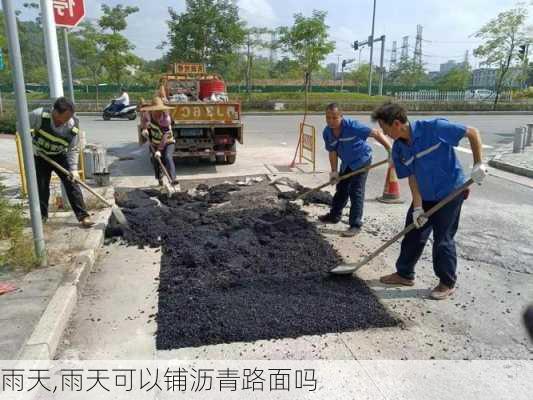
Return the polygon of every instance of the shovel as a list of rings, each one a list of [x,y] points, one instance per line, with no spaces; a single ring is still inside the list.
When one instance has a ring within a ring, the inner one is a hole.
[[[371,254],[357,263],[349,264],[342,264],[331,270],[330,273],[338,275],[350,275],[352,274],[367,264],[376,257],[398,240],[416,228],[416,224],[412,223],[403,230],[388,241]],[[472,179],[469,180],[421,216],[428,218],[434,214],[450,202],[467,190],[474,183]]]
[[[172,183],[172,179],[170,175],[164,165],[160,157],[155,157],[158,161],[160,167],[168,181],[169,182],[164,185],[167,192],[168,196],[172,198],[172,195],[176,193],[176,189],[174,187]]]
[[[380,166],[389,162],[387,159],[367,166],[357,170],[345,175],[340,176],[336,181],[337,182],[344,180],[363,173]],[[329,180],[328,182],[309,190],[302,194],[296,197],[294,201],[299,200],[310,194],[321,190],[322,189],[335,183]]]
[[[117,206],[112,204],[88,185],[79,179],[75,177],[72,173],[68,171],[56,162],[47,156],[42,153],[38,153],[38,156],[45,160],[51,165],[74,181],[79,184],[96,197],[107,206],[111,208],[113,214],[119,225],[120,225],[126,228],[128,227],[128,223],[126,218],[122,211]]]

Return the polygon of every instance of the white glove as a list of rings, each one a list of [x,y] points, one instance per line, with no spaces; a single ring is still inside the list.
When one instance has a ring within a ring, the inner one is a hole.
[[[80,176],[78,171],[76,170],[72,171],[70,171],[71,177],[70,175],[71,180],[80,180]]]
[[[155,157],[159,159],[160,157],[161,159],[161,153],[160,151],[156,151],[154,154]]]
[[[149,135],[149,133],[147,129],[143,129],[141,132],[141,134],[144,138],[148,139]]]
[[[339,180],[339,173],[336,171],[332,172],[331,171],[329,175],[330,181],[330,182],[335,183]]]
[[[488,170],[485,164],[481,163],[476,163],[473,167],[471,174],[471,179],[480,186],[488,173]]]
[[[413,222],[415,225],[417,229],[419,229],[425,225],[428,221],[428,217],[423,216],[424,212],[423,208],[421,207],[415,207],[413,210]]]

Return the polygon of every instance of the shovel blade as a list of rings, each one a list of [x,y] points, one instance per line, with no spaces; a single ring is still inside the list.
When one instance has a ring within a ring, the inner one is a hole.
[[[329,271],[331,274],[338,275],[350,275],[354,273],[358,268],[358,264],[342,264],[338,266]]]

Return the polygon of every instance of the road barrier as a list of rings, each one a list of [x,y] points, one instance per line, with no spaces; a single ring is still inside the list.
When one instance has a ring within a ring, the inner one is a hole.
[[[300,165],[304,159],[305,160],[311,162],[313,167],[313,172],[317,171],[316,170],[316,130],[314,126],[304,123],[300,123],[300,146],[299,159]]]

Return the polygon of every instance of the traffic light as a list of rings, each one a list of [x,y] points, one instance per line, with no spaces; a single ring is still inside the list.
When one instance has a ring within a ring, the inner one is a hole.
[[[359,43],[358,41],[354,41],[353,46],[354,50],[357,51],[359,47]]]
[[[522,60],[524,60],[526,56],[526,53],[527,45],[525,44],[519,46],[518,55],[518,57]]]

